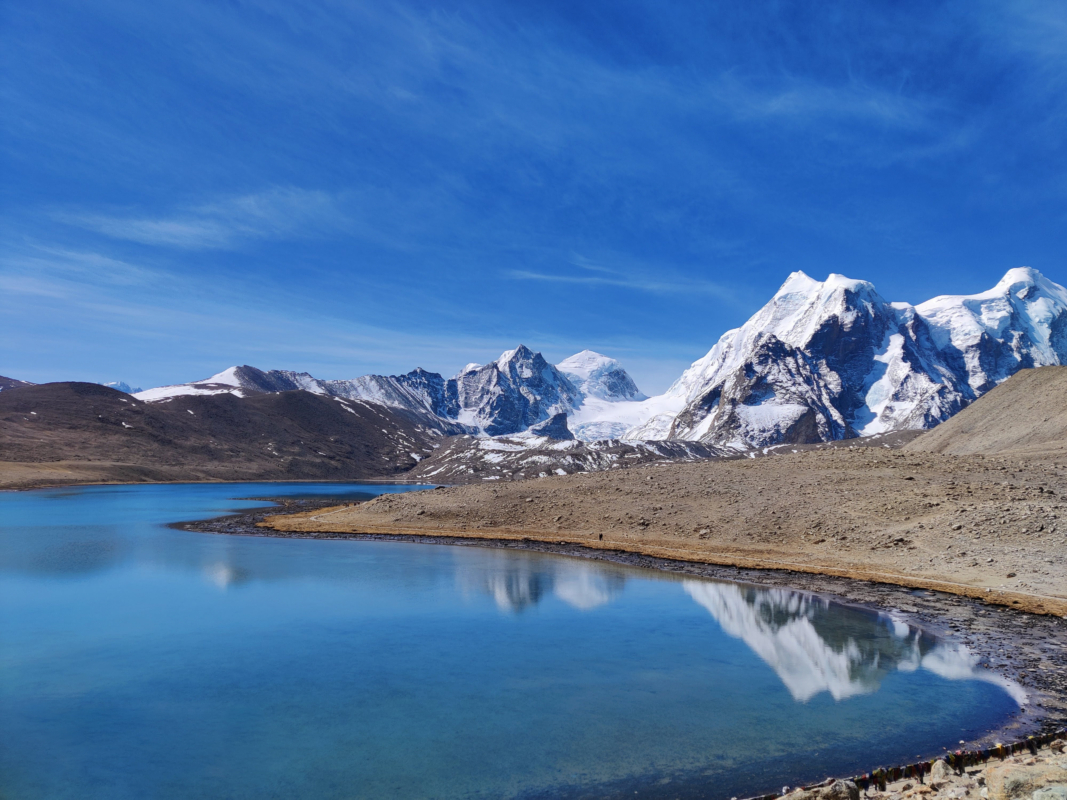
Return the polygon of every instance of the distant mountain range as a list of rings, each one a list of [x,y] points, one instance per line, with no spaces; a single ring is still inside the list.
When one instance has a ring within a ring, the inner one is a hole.
[[[693,441],[732,451],[794,443],[829,441],[900,430],[922,430],[934,427],[1022,368],[1067,364],[1067,290],[1028,267],[1010,270],[993,289],[976,295],[942,296],[916,306],[884,300],[870,283],[832,274],[823,283],[793,272],[769,302],[741,327],[725,333],[705,357],[694,363],[662,396],[645,397],[618,361],[586,349],[554,366],[522,344],[487,365],[471,364],[450,379],[421,369],[397,376],[366,375],[352,380],[321,381],[306,373],[235,366],[205,380],[139,392],[134,396],[151,404],[182,396],[230,393],[240,396],[302,389],[319,395],[366,401],[405,410],[432,426],[451,425],[458,432],[478,436],[513,436],[564,413],[567,427],[580,440]]]
[[[302,389],[319,395],[372,402],[414,413],[431,425],[456,424],[461,432],[476,435],[497,436],[519,434],[561,413],[583,420],[575,430],[581,435],[585,425],[602,425],[614,408],[645,399],[618,361],[586,350],[554,366],[522,344],[487,365],[471,364],[451,379],[419,368],[400,376],[369,375],[350,380],[320,380],[306,373],[279,370],[263,371],[250,366],[235,366],[201,381],[146,390],[134,396],[148,403],[166,402],[182,396],[229,393],[240,396]],[[631,426],[608,419],[607,424],[620,434]]]

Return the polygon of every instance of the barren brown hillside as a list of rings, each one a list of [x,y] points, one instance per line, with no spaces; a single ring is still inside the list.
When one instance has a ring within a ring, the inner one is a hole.
[[[1067,457],[1067,367],[1052,366],[1021,371],[952,418],[908,445],[907,449],[917,452],[957,454],[999,454],[1014,453],[1031,456]]]

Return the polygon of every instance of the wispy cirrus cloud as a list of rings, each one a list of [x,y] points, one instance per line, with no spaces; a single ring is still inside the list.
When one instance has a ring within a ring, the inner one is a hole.
[[[234,249],[245,241],[259,239],[286,239],[318,236],[344,228],[347,221],[336,196],[320,191],[278,187],[258,193],[235,196],[175,211],[169,215],[148,216],[61,211],[52,214],[58,221],[102,234],[110,238],[150,245],[194,250],[211,249]]]
[[[651,266],[635,269],[624,269],[607,267],[580,256],[573,256],[569,264],[577,270],[566,273],[558,273],[519,269],[508,270],[503,274],[510,279],[591,286],[612,286],[640,292],[662,295],[669,294],[702,294],[733,303],[737,295],[727,286],[715,282],[678,276],[660,266]],[[658,277],[649,277],[654,273]]]

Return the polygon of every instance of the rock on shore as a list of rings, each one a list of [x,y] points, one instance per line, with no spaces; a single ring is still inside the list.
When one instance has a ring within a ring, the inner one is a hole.
[[[871,790],[864,795],[871,800],[962,800],[967,797],[976,800],[1067,800],[1067,755],[1064,751],[1064,739],[1056,739],[1048,748],[1039,750],[1033,755],[1028,752],[964,770],[958,774],[943,760],[938,760],[923,784],[911,778],[888,783],[883,791]],[[794,790],[785,794],[781,800],[858,800],[861,792],[853,781],[835,780],[820,786]]]

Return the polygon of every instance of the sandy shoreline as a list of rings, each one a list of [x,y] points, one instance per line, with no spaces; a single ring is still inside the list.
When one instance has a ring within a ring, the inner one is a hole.
[[[1050,461],[845,449],[748,460],[665,465],[507,483],[500,482],[381,497],[369,503],[264,521],[280,532],[371,533],[565,542],[593,549],[619,550],[662,558],[730,566],[808,572],[949,592],[1040,613],[1067,616],[1067,466]]]

